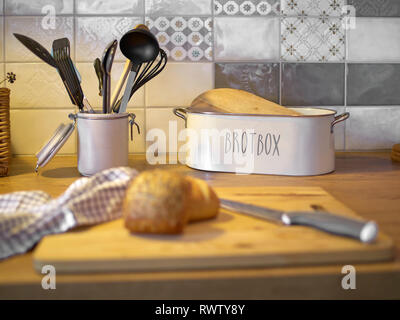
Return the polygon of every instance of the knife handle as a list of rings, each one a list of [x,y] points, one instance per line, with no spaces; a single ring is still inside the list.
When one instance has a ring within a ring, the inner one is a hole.
[[[285,225],[299,225],[312,227],[329,233],[355,238],[363,242],[371,242],[375,240],[378,233],[378,227],[375,222],[369,221],[367,222],[349,218],[324,212],[287,212],[282,215],[282,220]]]

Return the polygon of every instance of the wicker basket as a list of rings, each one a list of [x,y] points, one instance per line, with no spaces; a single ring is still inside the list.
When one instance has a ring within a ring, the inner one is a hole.
[[[8,172],[9,165],[11,160],[11,152],[10,129],[10,110],[9,106],[10,96],[10,90],[7,88],[0,88],[0,177],[7,176]]]

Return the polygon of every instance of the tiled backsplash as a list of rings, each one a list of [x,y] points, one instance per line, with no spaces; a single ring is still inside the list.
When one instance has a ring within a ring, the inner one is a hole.
[[[74,109],[55,70],[39,60],[19,43],[12,34],[20,33],[33,37],[50,50],[52,40],[65,36],[70,39],[73,59],[82,76],[82,87],[90,102],[97,108],[101,106],[96,75],[93,68],[93,60],[101,55],[106,44],[140,23],[146,23],[169,55],[168,67],[156,78],[135,94],[129,105],[129,111],[136,113],[143,135],[136,135],[129,151],[137,153],[146,151],[145,132],[152,128],[168,128],[168,120],[178,120],[181,128],[184,122],[172,115],[172,107],[187,107],[198,94],[214,87],[232,87],[246,90],[286,106],[303,106],[330,107],[340,112],[349,111],[352,117],[335,128],[337,149],[356,150],[391,148],[392,144],[400,142],[400,1],[396,0],[214,0],[0,0],[0,73],[13,72],[17,74],[17,82],[11,85],[12,146],[15,154],[34,154],[60,123],[68,121],[67,116]],[[343,15],[342,7],[348,4],[356,8],[356,28],[344,29],[341,24],[349,18]],[[118,52],[111,79],[115,85],[124,66],[124,56]],[[60,153],[68,154],[76,153],[76,138],[70,140]],[[56,14],[55,27],[49,27],[47,13],[54,9]]]

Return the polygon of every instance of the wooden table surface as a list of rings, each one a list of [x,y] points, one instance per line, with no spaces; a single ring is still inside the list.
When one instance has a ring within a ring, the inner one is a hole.
[[[332,174],[314,177],[293,177],[254,175],[241,175],[196,171],[181,165],[167,165],[172,169],[206,180],[213,186],[320,186],[364,218],[374,220],[379,224],[380,229],[393,239],[396,247],[396,257],[393,262],[355,265],[356,271],[356,290],[342,290],[341,283],[344,274],[341,273],[342,265],[332,265],[301,267],[223,270],[207,271],[166,272],[99,274],[57,275],[57,290],[43,290],[41,286],[42,275],[35,273],[32,266],[32,253],[16,256],[0,262],[0,299],[58,299],[62,298],[79,299],[259,299],[353,299],[358,298],[367,299],[400,299],[400,163],[391,162],[389,152],[372,152],[368,153],[338,153],[336,162],[337,170]],[[57,157],[38,175],[33,172],[35,161],[33,157],[14,158],[9,176],[0,179],[0,193],[27,190],[43,190],[54,196],[61,194],[79,175],[76,168],[76,157]],[[130,166],[142,170],[155,167],[147,164],[144,155],[133,155],[130,160]]]

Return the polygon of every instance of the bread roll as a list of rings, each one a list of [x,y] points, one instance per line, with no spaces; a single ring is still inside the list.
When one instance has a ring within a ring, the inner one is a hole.
[[[282,106],[253,94],[242,90],[227,88],[221,88],[217,89],[213,89],[205,92],[194,99],[189,109],[196,109],[202,111],[211,111],[225,113],[250,114],[275,115],[298,116],[301,114],[300,113]]]
[[[158,170],[146,171],[135,178],[127,190],[123,207],[123,213],[125,221],[125,227],[133,232],[144,233],[169,234],[175,234],[183,232],[184,227],[188,221],[195,221],[212,218],[217,215],[219,208],[219,201],[214,191],[203,181],[171,172],[157,169]]]

